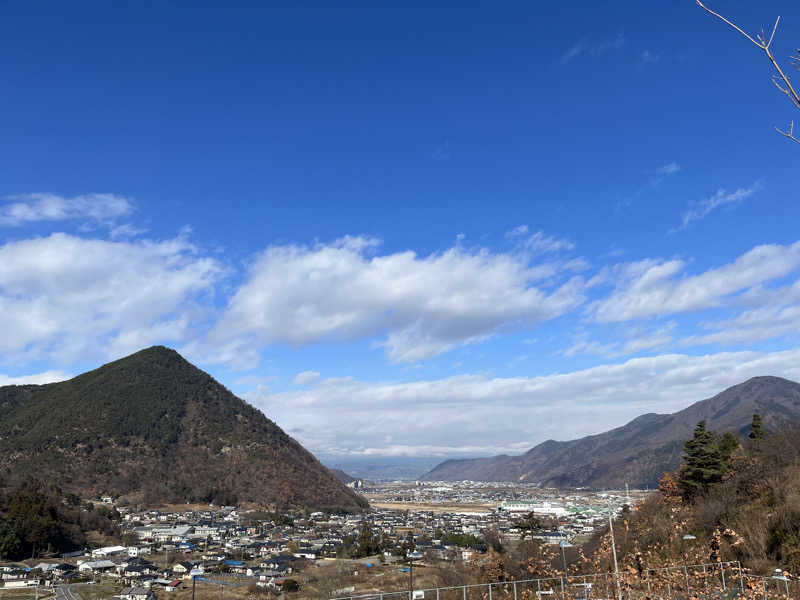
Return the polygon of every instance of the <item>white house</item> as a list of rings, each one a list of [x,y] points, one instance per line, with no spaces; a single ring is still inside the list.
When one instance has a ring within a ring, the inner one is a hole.
[[[127,548],[123,546],[109,546],[92,550],[91,554],[93,558],[106,558],[112,556],[120,555],[127,552]]]
[[[129,557],[137,557],[151,554],[152,550],[151,546],[131,546],[127,547],[127,553]]]
[[[115,563],[109,560],[101,560],[89,561],[84,562],[79,565],[78,570],[83,573],[94,573],[107,571],[118,567]]]
[[[180,562],[175,564],[172,568],[172,572],[178,574],[182,575],[187,573],[192,570],[193,564],[186,562]]]
[[[41,579],[21,579],[12,581],[6,580],[3,586],[6,589],[22,588],[31,587],[35,587],[41,585]]]

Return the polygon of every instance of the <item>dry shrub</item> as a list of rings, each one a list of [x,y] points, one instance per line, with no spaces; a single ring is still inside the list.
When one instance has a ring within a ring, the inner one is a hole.
[[[800,572],[800,428],[772,436],[757,443],[749,443],[732,458],[725,480],[690,504],[681,503],[674,494],[674,477],[664,477],[659,493],[654,494],[638,505],[626,519],[615,523],[617,549],[621,564],[631,571],[641,568],[641,563],[650,568],[687,561],[707,562],[711,559],[724,561],[739,560],[754,572],[766,574],[779,565],[793,572]],[[585,547],[597,567],[608,567],[608,533],[600,532]],[[688,532],[697,538],[688,542],[682,538]]]

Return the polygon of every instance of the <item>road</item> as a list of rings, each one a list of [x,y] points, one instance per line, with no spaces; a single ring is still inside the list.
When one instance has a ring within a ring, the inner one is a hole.
[[[83,600],[81,596],[75,591],[73,586],[68,584],[63,584],[56,587],[56,600]]]

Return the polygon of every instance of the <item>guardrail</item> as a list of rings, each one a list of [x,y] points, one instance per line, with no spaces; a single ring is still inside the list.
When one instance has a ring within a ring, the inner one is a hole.
[[[800,599],[800,581],[780,576],[766,577],[747,574],[738,561],[692,565],[677,565],[663,568],[645,569],[633,574],[625,572],[617,578],[614,573],[593,573],[560,577],[502,581],[456,586],[396,591],[383,591],[335,597],[330,600],[636,600],[643,599],[678,600],[692,598],[721,600],[745,597],[749,600]]]

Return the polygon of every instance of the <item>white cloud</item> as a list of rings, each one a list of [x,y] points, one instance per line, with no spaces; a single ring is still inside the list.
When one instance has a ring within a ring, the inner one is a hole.
[[[800,380],[800,349],[770,353],[736,352],[696,356],[672,354],[632,359],[620,364],[609,364],[575,372],[538,377],[492,378],[480,375],[466,375],[436,380],[368,383],[349,378],[325,379],[311,389],[272,394],[255,392],[245,396],[284,428],[298,431],[298,439],[314,451],[322,454],[428,455],[519,453],[548,438],[564,440],[604,431],[647,412],[671,413],[756,375],[773,375]],[[385,441],[388,434],[397,442],[387,446]]]
[[[564,52],[561,58],[561,62],[565,64],[570,61],[584,53],[587,48],[586,44],[583,42],[578,42],[572,46]]]
[[[786,335],[800,336],[800,279],[792,284],[772,290],[757,289],[747,296],[757,295],[759,299],[759,306],[741,312],[732,318],[701,323],[702,327],[713,332],[691,336],[680,341],[685,346],[693,346],[705,344],[736,344],[756,342]],[[752,298],[744,297],[745,302]]]
[[[762,185],[757,182],[748,188],[740,188],[733,192],[729,192],[722,188],[718,189],[714,195],[697,203],[684,213],[681,225],[677,229],[684,230],[693,222],[704,218],[713,211],[720,207],[733,204],[737,204],[752,196],[761,189]]]
[[[442,253],[421,257],[411,251],[373,256],[367,254],[375,248],[374,240],[348,238],[329,244],[306,246],[272,246],[256,257],[246,282],[237,290],[207,342],[218,350],[220,359],[242,363],[242,351],[249,362],[256,358],[246,349],[281,342],[297,346],[325,340],[350,340],[385,335],[375,346],[385,347],[392,362],[405,362],[421,360],[505,330],[528,328],[578,307],[583,301],[583,279],[568,274],[583,265],[552,261],[533,265],[522,254],[498,254],[483,250],[469,252],[457,246]]]
[[[605,343],[590,339],[589,333],[584,330],[580,330],[573,335],[575,341],[565,350],[561,354],[565,356],[592,355],[601,356],[607,358],[615,358],[628,356],[648,350],[662,349],[674,340],[673,333],[676,326],[676,322],[670,322],[652,331],[639,327],[628,327],[615,337],[623,338]]]
[[[561,61],[563,65],[583,55],[597,56],[602,55],[611,50],[621,49],[627,41],[623,33],[619,33],[616,37],[610,38],[593,42],[586,40],[582,40],[574,44],[562,54]]]
[[[574,249],[574,244],[568,240],[555,238],[547,235],[540,231],[538,231],[527,239],[524,243],[525,247],[534,252],[552,252],[564,250],[570,250]]]
[[[671,343],[673,340],[672,330],[674,329],[674,323],[665,327],[631,339],[624,343],[619,351],[619,355],[625,356],[652,349],[661,348]]]
[[[518,249],[532,254],[543,253],[550,253],[573,250],[576,246],[569,240],[548,235],[540,230],[528,236],[530,230],[528,225],[524,224],[508,230],[505,235],[507,239],[514,241]]]
[[[156,342],[183,340],[193,319],[203,310],[194,302],[210,290],[223,271],[215,260],[196,256],[194,248],[182,237],[165,241],[113,242],[59,234],[13,242],[0,246],[0,350],[6,362],[19,357],[55,356],[64,361],[77,356],[119,356]]]
[[[68,197],[47,193],[32,193],[8,197],[6,204],[0,205],[0,225],[17,226],[33,222],[84,219],[101,222],[106,222],[130,215],[133,211],[133,204],[127,198],[113,194],[101,194],[97,193]]]
[[[616,201],[615,206],[615,212],[619,213],[629,208],[645,194],[649,194],[661,184],[664,179],[677,173],[682,169],[678,163],[673,161],[662,165],[656,168],[647,170],[647,173],[651,175],[649,182],[645,185],[641,186],[631,194]]]
[[[114,239],[136,237],[145,233],[147,230],[143,228],[136,227],[129,223],[125,223],[114,227],[109,231],[109,238]]]
[[[718,268],[710,269],[698,275],[683,277],[677,277],[686,269],[686,263],[681,260],[660,261],[647,260],[617,265],[598,277],[615,281],[615,290],[607,297],[591,304],[589,311],[597,322],[617,322],[640,318],[703,310],[724,304],[731,295],[756,285],[785,276],[800,267],[800,241],[788,246],[774,245],[757,246],[739,257],[733,262]]]
[[[294,379],[294,383],[298,385],[309,385],[319,380],[321,375],[319,372],[309,370],[298,373]]]
[[[609,358],[614,356],[617,351],[618,344],[614,343],[608,343],[604,344],[597,341],[589,339],[588,336],[579,336],[577,340],[572,343],[567,349],[562,352],[563,355],[569,357],[581,355],[594,355]]]
[[[11,376],[0,374],[0,386],[19,385],[25,385],[34,384],[38,385],[68,380],[73,376],[59,370],[50,370],[41,373],[22,376]]]
[[[640,53],[639,58],[639,63],[644,66],[651,64],[657,64],[660,60],[663,54],[658,53],[645,49]]]
[[[529,232],[529,226],[525,224],[520,225],[506,232],[506,237],[510,239],[516,238],[525,235]]]
[[[656,174],[663,176],[668,176],[678,172],[682,169],[679,164],[675,162],[671,162],[664,165],[656,169]]]

